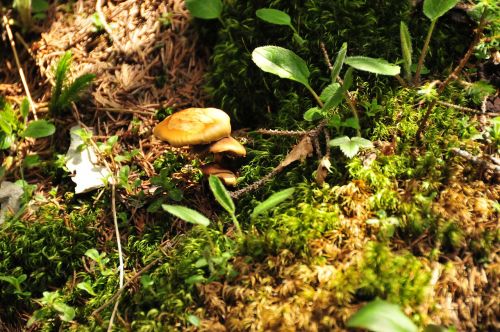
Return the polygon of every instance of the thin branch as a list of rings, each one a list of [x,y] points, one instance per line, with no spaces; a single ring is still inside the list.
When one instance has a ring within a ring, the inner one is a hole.
[[[452,108],[454,108],[465,112],[469,112],[478,114],[482,114],[483,113],[482,111],[471,108],[458,105],[442,101],[437,101],[437,104]]]
[[[27,97],[35,120],[39,120],[36,113],[36,106],[31,96],[26,80],[23,69],[20,63],[19,57],[18,56],[14,39],[10,26],[7,16],[3,13],[3,24],[7,33],[13,53],[17,68]],[[3,6],[2,9],[3,12]]]
[[[307,131],[298,131],[284,130],[264,129],[259,129],[255,131],[255,133],[262,134],[272,135],[277,136],[302,136],[308,133]]]
[[[158,263],[165,257],[163,256],[157,258],[147,265],[141,270],[139,271],[126,282],[111,298],[98,308],[92,312],[91,316],[97,316],[98,314],[112,303],[116,301],[127,288],[141,276],[141,275],[149,270]],[[161,250],[164,247],[160,246]]]
[[[472,163],[472,164],[477,166],[484,167],[492,171],[498,176],[500,175],[500,166],[490,162],[482,159],[476,156],[474,156],[468,152],[457,148],[452,148],[450,151],[454,154],[463,158],[467,160]]]

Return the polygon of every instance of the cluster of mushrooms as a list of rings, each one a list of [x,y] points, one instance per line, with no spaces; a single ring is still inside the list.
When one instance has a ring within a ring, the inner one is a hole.
[[[246,156],[246,151],[243,145],[231,136],[231,132],[230,117],[224,111],[214,108],[189,108],[173,114],[167,117],[154,128],[153,133],[159,139],[167,142],[174,147],[208,145],[208,152],[214,154],[214,162],[203,166],[202,171],[205,176],[214,175],[218,177],[226,186],[235,186],[237,177],[234,172],[221,166],[224,156],[237,157],[242,157]]]

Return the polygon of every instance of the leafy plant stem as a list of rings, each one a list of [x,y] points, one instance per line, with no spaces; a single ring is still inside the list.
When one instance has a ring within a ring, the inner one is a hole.
[[[422,133],[426,128],[428,119],[433,109],[438,101],[437,97],[442,93],[451,81],[456,79],[469,60],[473,52],[475,47],[479,42],[487,22],[486,20],[487,12],[487,8],[485,7],[481,16],[479,24],[476,30],[474,39],[470,45],[466,53],[460,62],[454,70],[439,87],[436,98],[430,103],[423,117],[420,122],[419,127],[416,134],[416,140],[420,141]]]
[[[320,107],[323,107],[324,105],[317,93],[308,85],[306,86],[307,88],[313,96]]]
[[[395,75],[395,77],[401,85],[403,87],[408,87],[408,85],[404,79],[399,75]]]
[[[415,74],[414,81],[414,85],[419,85],[420,83],[420,75],[423,65],[425,57],[427,53],[431,37],[437,21],[437,19],[432,21],[426,37],[422,51],[419,58]]]
[[[235,214],[231,213],[231,217],[235,226],[238,236],[239,237],[241,238],[243,234],[239,222],[236,217]]]

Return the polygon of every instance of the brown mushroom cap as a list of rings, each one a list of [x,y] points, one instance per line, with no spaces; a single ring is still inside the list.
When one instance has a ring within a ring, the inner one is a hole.
[[[219,165],[214,163],[210,163],[201,167],[202,173],[206,176],[208,176],[213,175],[218,177],[225,185],[230,186],[236,186],[237,179],[235,174],[231,171],[223,168]]]
[[[229,136],[231,131],[230,118],[224,111],[214,108],[188,108],[171,115],[154,127],[153,134],[158,138],[167,141],[171,146],[178,147],[188,145],[203,144],[207,144],[225,137]]]
[[[246,155],[246,150],[244,146],[235,139],[230,136],[221,139],[214,143],[210,146],[209,151],[215,154],[220,153],[226,153],[230,154],[234,156],[245,157]]]

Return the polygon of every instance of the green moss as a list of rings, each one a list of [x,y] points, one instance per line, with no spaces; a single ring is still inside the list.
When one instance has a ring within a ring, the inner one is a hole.
[[[42,291],[63,286],[74,273],[82,268],[81,258],[87,249],[95,247],[97,242],[95,226],[96,217],[100,211],[93,211],[86,205],[63,214],[65,207],[52,203],[48,203],[40,206],[34,218],[27,220],[11,219],[0,226],[0,249],[2,256],[0,263],[0,275],[17,277],[24,274],[27,276],[27,281],[21,284],[22,290],[31,293],[31,298],[41,298]],[[1,305],[4,309],[0,315],[0,319],[7,320],[16,319],[16,314],[24,310],[30,310],[33,304],[28,297],[20,297],[14,293],[14,289],[2,283],[0,290]]]

